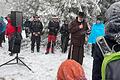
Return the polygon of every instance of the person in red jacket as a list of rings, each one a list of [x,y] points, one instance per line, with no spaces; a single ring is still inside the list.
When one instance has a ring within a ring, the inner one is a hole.
[[[10,16],[9,14],[6,18],[8,22],[8,24],[7,24],[5,33],[7,38],[8,38],[9,46],[8,52],[9,51],[12,53],[8,54],[12,56],[13,54],[12,50],[13,44],[13,36],[16,31],[19,32],[17,33],[21,33],[21,26],[18,26],[17,31],[16,28],[16,27],[12,25],[12,22],[10,18]]]

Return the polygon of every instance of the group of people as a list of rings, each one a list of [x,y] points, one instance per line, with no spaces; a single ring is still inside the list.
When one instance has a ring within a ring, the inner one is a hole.
[[[84,53],[84,49],[85,39],[86,33],[89,34],[88,39],[88,44],[91,45],[92,45],[92,51],[91,51],[93,59],[92,77],[92,80],[102,80],[102,65],[104,59],[104,55],[107,53],[102,54],[102,49],[99,48],[103,47],[107,48],[108,46],[112,51],[114,48],[114,52],[119,52],[120,50],[120,21],[119,17],[120,11],[120,2],[118,2],[111,5],[111,6],[106,12],[104,16],[106,17],[103,17],[103,15],[98,15],[96,18],[96,22],[91,25],[90,29],[90,33],[86,31],[89,30],[88,23],[84,20],[84,16],[85,16],[83,12],[80,12],[76,19],[70,23],[68,28],[71,35],[71,41],[70,48],[69,52],[68,59],[70,59],[74,60],[80,64],[79,67],[80,68],[82,69],[80,65],[82,65],[83,61]],[[71,70],[74,73],[73,67],[72,65],[76,66],[71,62],[73,64],[71,65],[69,60],[68,62],[66,59],[66,61],[62,63],[59,69],[58,74],[58,80],[76,80],[86,80],[84,73],[82,70],[79,72],[83,73],[82,78],[83,79],[81,79],[79,74],[79,78],[75,76],[80,73],[72,74],[70,71],[67,71],[67,70],[66,67],[69,64]],[[106,47],[105,44],[101,45],[101,47],[98,43],[98,41],[101,36],[105,39]],[[109,80],[115,80],[117,79],[112,72],[107,72],[111,79]],[[115,69],[114,66],[117,67],[117,64],[112,66],[112,70]],[[66,73],[67,72],[70,73],[71,74],[66,74]],[[119,69],[116,74],[118,74]],[[108,80],[106,77],[105,80]],[[76,70],[79,68],[74,68],[76,69]],[[106,75],[105,73],[104,75]],[[74,74],[74,78],[73,77]]]
[[[60,29],[60,22],[58,16],[54,15],[53,15],[51,20],[49,21],[48,25],[47,29],[48,27],[48,41],[46,50],[45,54],[49,54],[49,53],[51,49],[51,53],[54,53],[54,47],[56,43],[57,36],[60,31],[61,34],[61,45],[62,51],[64,54],[67,50],[69,38],[68,23],[70,23],[66,20],[65,19],[64,23]],[[37,16],[33,16],[33,20],[31,21],[27,19],[26,20],[24,23],[25,30],[26,36],[27,38],[31,32],[32,35],[31,38],[31,50],[32,54],[34,52],[35,42],[37,46],[36,47],[38,53],[40,49],[41,36],[43,33],[43,25],[38,16],[36,15]]]
[[[118,9],[118,13],[116,10],[116,15],[115,12],[114,12],[109,15],[106,15],[109,13],[107,12],[105,16],[106,17],[105,24],[103,15],[98,15],[96,18],[96,22],[95,22],[90,26],[87,20],[86,20],[84,12],[79,12],[77,17],[76,18],[76,19],[69,23],[69,21],[65,20],[61,28],[59,18],[55,15],[53,15],[52,19],[49,21],[48,26],[49,33],[48,34],[48,41],[46,50],[45,54],[49,54],[49,53],[51,49],[51,53],[55,53],[54,46],[55,48],[58,32],[62,33],[61,34],[61,46],[60,44],[63,53],[65,53],[67,51],[68,43],[69,39],[70,41],[70,47],[68,53],[68,60],[67,60],[61,64],[60,69],[59,67],[57,78],[58,76],[58,80],[86,80],[85,76],[84,71],[81,65],[83,64],[84,52],[84,45],[86,41],[86,36],[88,36],[88,44],[92,45],[92,51],[91,51],[93,59],[93,65],[92,76],[92,80],[100,80],[102,79],[101,74],[101,68],[104,57],[97,43],[97,39],[99,36],[103,36],[105,39],[109,47],[112,48],[114,44],[118,44],[112,36],[111,38],[111,34],[119,33],[120,29],[119,26],[119,18],[120,16],[118,15],[119,11]],[[34,48],[36,43],[36,48],[37,52],[40,52],[40,47],[41,37],[43,33],[43,25],[38,16],[36,14],[34,17],[33,15],[33,20],[31,21],[27,19],[26,20],[24,24],[25,29],[26,37],[29,37],[29,34],[31,34],[31,53],[35,53]],[[22,31],[21,26],[14,27],[11,22],[10,16],[9,14],[6,18],[7,22],[8,20],[7,27],[3,20],[3,17],[0,18],[0,47],[2,47],[2,42],[6,40],[4,40],[4,35],[6,34],[8,38],[9,42],[9,51],[11,52],[10,55],[14,55],[12,54],[16,52],[14,51],[12,51],[13,40],[13,36],[16,31],[21,34]],[[117,47],[117,52],[120,51],[119,47],[118,49]],[[84,75],[80,76],[82,75],[78,72],[80,72]],[[19,52],[20,52],[20,48],[19,46],[19,51],[17,50]],[[114,15],[115,13],[115,17],[114,17],[113,13]],[[115,10],[114,8],[111,9]],[[116,5],[120,6],[117,4],[116,4]],[[113,18],[110,17],[113,16]],[[69,70],[68,68],[69,66]]]
[[[84,12],[79,12],[78,15],[75,20],[73,20],[70,24],[68,20],[65,20],[63,25],[60,28],[60,23],[59,18],[55,15],[53,15],[51,20],[49,21],[48,26],[48,31],[49,29],[48,36],[48,41],[46,50],[45,54],[49,54],[49,53],[51,49],[51,53],[55,53],[54,50],[58,33],[60,32],[61,36],[61,43],[60,47],[61,47],[63,53],[67,52],[68,42],[70,39],[70,47],[68,53],[68,61],[65,61],[71,65],[71,62],[77,63],[77,66],[79,66],[83,64],[84,53],[84,49],[85,39],[86,35],[89,34],[90,26],[87,24],[90,24],[86,21]],[[28,18],[24,23],[24,27],[26,35],[26,38],[30,36],[28,35],[31,34],[31,53],[35,53],[34,48],[36,44],[36,48],[37,52],[40,52],[40,47],[41,37],[43,33],[43,25],[39,18],[39,16],[35,15],[34,17],[33,15],[33,19],[31,22]],[[21,26],[17,26],[17,29],[16,27],[12,25],[12,23],[10,15],[9,14],[6,18],[7,22],[8,22],[5,30],[4,30],[7,37],[8,37],[9,45],[9,50],[11,53],[10,52],[11,57],[14,53],[19,53],[20,51],[20,47],[19,45],[16,50],[16,47],[14,50],[13,47],[14,33],[16,33],[16,31],[21,34],[22,30],[22,28]],[[91,27],[91,33],[89,37],[90,38],[88,42],[93,44],[93,43],[97,42],[94,40],[99,36],[104,36],[104,26],[102,19],[101,15],[97,16],[97,20],[95,24]],[[82,68],[82,70],[84,74],[83,67],[77,70],[81,70]],[[84,80],[86,80],[85,75],[83,75]],[[102,30],[103,32],[100,32],[98,35],[99,29],[100,31]],[[69,61],[69,59],[73,59],[70,62],[70,64]],[[59,70],[61,71],[62,69],[60,68]],[[62,74],[60,73],[58,72],[58,74]],[[98,29],[98,32],[94,32],[97,31]],[[94,41],[91,41],[92,40]]]
[[[68,44],[69,39],[70,41],[70,47],[68,53],[68,61],[67,61],[64,63],[63,64],[66,64],[66,62],[69,64],[72,62],[69,63],[69,59],[72,59],[74,63],[75,60],[79,65],[79,66],[83,64],[84,52],[84,45],[86,41],[85,40],[86,36],[90,35],[89,36],[88,39],[88,43],[91,44],[92,44],[92,56],[94,56],[94,52],[93,54],[94,49],[94,45],[96,42],[97,37],[106,35],[105,34],[105,27],[104,23],[103,16],[99,15],[96,17],[96,21],[90,28],[90,26],[85,17],[85,16],[84,12],[79,12],[78,15],[75,20],[74,20],[70,23],[66,20],[65,19],[64,24],[60,28],[60,23],[57,16],[54,15],[52,18],[53,19],[49,21],[48,26],[49,33],[48,34],[48,42],[45,54],[49,54],[49,53],[51,49],[51,53],[54,53],[54,47],[56,43],[56,39],[59,31],[61,34],[61,45],[62,51],[64,54],[67,50]],[[31,35],[32,33],[31,40],[31,51],[34,52],[35,41],[37,45],[37,52],[39,52],[40,46],[40,41],[43,28],[43,26],[39,19],[38,20],[38,16],[35,16],[32,22],[32,24],[30,21],[26,20],[25,25],[26,37],[28,37],[28,35],[27,35],[30,30]],[[61,75],[61,70],[63,69],[59,68],[58,75]],[[93,68],[93,78],[94,80],[94,75],[97,75],[94,72],[94,65]],[[80,80],[86,80],[85,75],[82,77],[85,78]],[[91,28],[91,33],[89,32],[90,30]],[[62,66],[64,65],[60,65]],[[59,77],[61,76],[57,76]],[[83,72],[84,74],[84,71]]]

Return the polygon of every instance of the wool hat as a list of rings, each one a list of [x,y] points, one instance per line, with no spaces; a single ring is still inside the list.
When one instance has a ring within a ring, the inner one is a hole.
[[[111,5],[108,9],[105,14],[105,16],[107,20],[106,27],[106,31],[109,33],[116,33],[120,32],[120,1],[118,2],[117,2]]]
[[[110,39],[113,39],[120,44],[120,0],[119,2],[113,3],[108,9],[105,14],[105,16],[107,20],[105,27],[106,26],[105,28],[106,32],[106,36],[107,35],[110,37],[114,37]]]
[[[38,15],[34,15],[33,18],[39,18],[39,16]]]
[[[80,12],[79,11],[78,16],[85,17],[85,16],[84,12]]]
[[[103,21],[103,19],[102,15],[99,15],[95,18],[98,20]]]
[[[56,15],[52,15],[53,20],[54,19],[58,19],[59,17]]]
[[[60,66],[57,74],[57,80],[86,80],[84,71],[81,65],[75,61],[73,60],[68,60],[64,61]]]

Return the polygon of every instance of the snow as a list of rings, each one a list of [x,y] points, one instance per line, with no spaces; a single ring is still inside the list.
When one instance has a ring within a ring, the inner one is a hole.
[[[4,80],[2,79],[1,78],[4,77],[5,79],[6,80],[56,80],[57,78],[56,79],[58,69],[61,63],[62,62],[67,59],[67,55],[69,54],[65,53],[60,53],[62,52],[58,49],[55,50],[55,54],[49,53],[51,54],[46,55],[44,54],[45,52],[46,45],[45,47],[41,47],[41,51],[39,53],[35,52],[36,53],[31,53],[30,46],[27,48],[22,48],[21,53],[18,55],[23,58],[19,58],[23,61],[31,68],[34,73],[33,73],[26,68],[25,66],[21,65],[16,65],[18,64],[12,65],[7,65],[0,67],[0,76],[0,80]],[[86,76],[88,80],[93,80],[91,79],[92,75],[92,58],[89,54],[88,51],[85,51],[85,55],[84,62],[83,66],[86,74]],[[4,64],[3,63],[12,59],[16,56],[15,55],[13,56],[9,56],[8,54],[7,47],[8,45],[6,40],[6,43],[3,43],[3,48],[0,48],[0,64]]]

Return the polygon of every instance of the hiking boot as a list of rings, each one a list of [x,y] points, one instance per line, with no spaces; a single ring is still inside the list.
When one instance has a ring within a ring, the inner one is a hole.
[[[40,50],[37,50],[37,52],[40,52]]]
[[[34,53],[33,49],[32,51],[31,49],[31,53]]]
[[[51,51],[52,54],[54,54],[54,51]]]
[[[13,55],[12,51],[11,53],[9,53],[10,56],[14,56]]]
[[[63,49],[61,52],[64,53]]]
[[[3,46],[1,45],[0,45],[1,48]]]
[[[54,54],[54,48],[52,48],[51,51],[52,54]]]
[[[49,52],[44,53],[47,54],[49,54]]]
[[[36,51],[39,53],[41,51]]]

